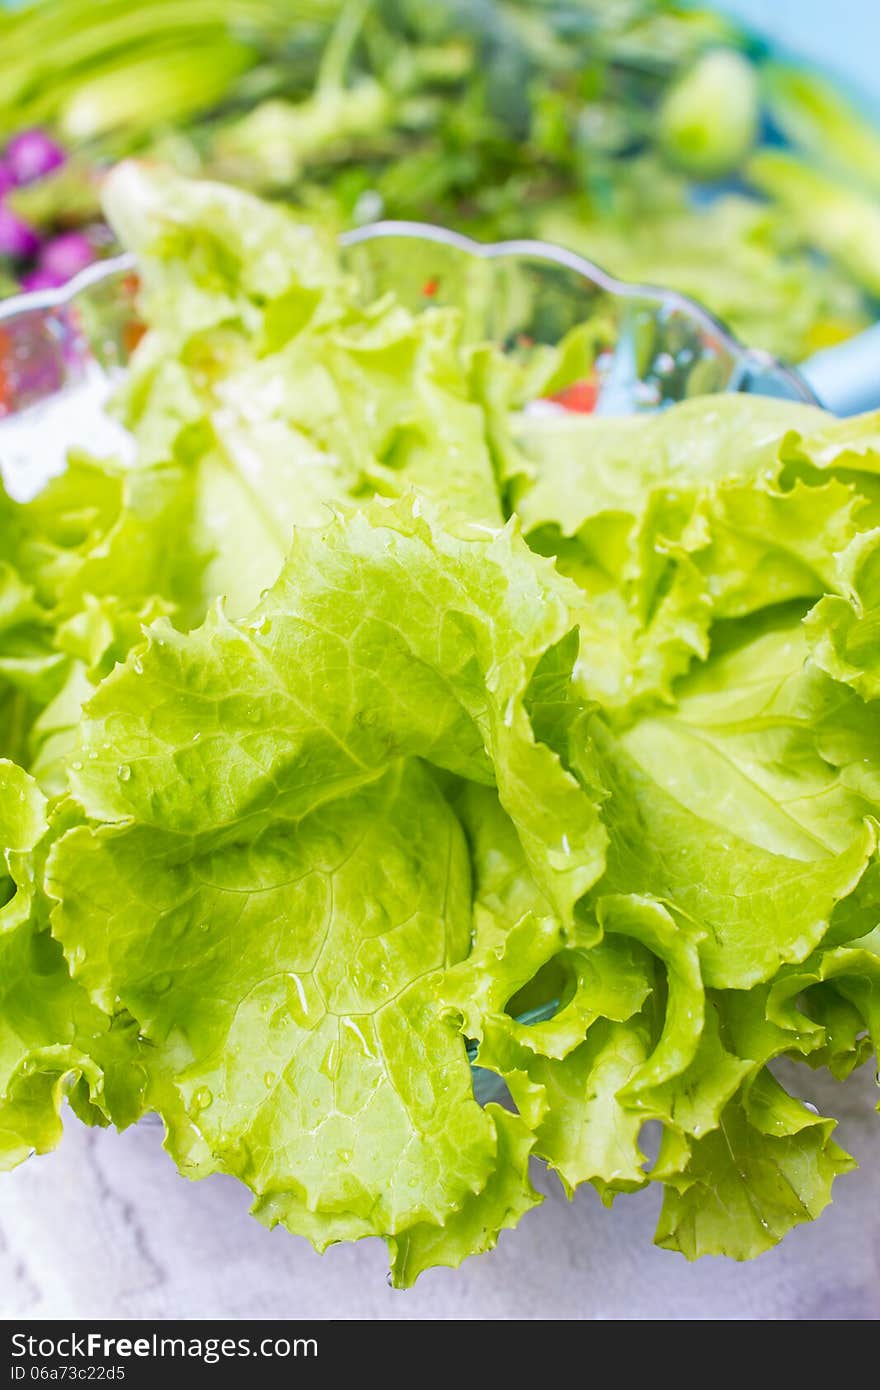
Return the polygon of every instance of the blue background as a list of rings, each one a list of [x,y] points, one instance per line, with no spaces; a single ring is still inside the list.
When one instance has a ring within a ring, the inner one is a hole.
[[[876,0],[721,0],[711,7],[740,19],[756,31],[773,40],[789,51],[823,68],[841,79],[849,92],[880,117],[880,3]]]

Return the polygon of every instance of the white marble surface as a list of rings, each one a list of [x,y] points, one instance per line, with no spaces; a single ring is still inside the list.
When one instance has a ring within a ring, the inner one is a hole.
[[[61,1149],[0,1178],[0,1313],[6,1317],[244,1318],[263,1317],[482,1319],[874,1319],[880,1316],[880,1118],[872,1110],[879,1097],[868,1067],[843,1087],[798,1068],[801,1094],[842,1118],[838,1137],[861,1160],[861,1170],[838,1181],[835,1202],[817,1223],[793,1231],[782,1246],[748,1266],[711,1258],[690,1267],[681,1257],[649,1245],[659,1197],[652,1191],[620,1199],[612,1212],[605,1211],[591,1191],[582,1191],[570,1206],[554,1183],[539,1175],[548,1200],[502,1239],[496,1252],[470,1261],[459,1271],[433,1270],[406,1294],[386,1287],[384,1250],[377,1241],[332,1249],[321,1259],[302,1241],[263,1229],[247,1215],[247,1194],[232,1180],[217,1178],[193,1184],[182,1181],[161,1149],[161,1129],[141,1126],[124,1134],[85,1130],[71,1117]]]

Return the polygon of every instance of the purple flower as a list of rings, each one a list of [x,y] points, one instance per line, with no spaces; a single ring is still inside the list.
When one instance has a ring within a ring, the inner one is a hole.
[[[35,255],[40,245],[39,235],[30,225],[16,215],[8,208],[0,203],[0,254],[14,259],[26,259]]]
[[[16,184],[21,185],[29,183],[42,177],[65,162],[66,156],[62,148],[42,130],[35,128],[18,133],[8,144],[5,153],[5,162]]]
[[[6,193],[15,186],[15,181],[12,172],[6,163],[0,158],[0,201]]]
[[[51,275],[57,277],[57,283],[62,283],[71,278],[96,259],[95,250],[88,238],[82,232],[71,231],[59,235],[52,240],[44,244],[39,259],[39,268]]]
[[[64,279],[41,267],[39,267],[22,276],[20,282],[22,289],[29,292],[33,292],[48,289],[55,289],[64,283]]]

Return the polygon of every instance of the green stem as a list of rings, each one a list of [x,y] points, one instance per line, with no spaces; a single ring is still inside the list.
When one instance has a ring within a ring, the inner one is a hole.
[[[152,0],[136,9],[117,0],[101,5],[70,0],[62,6],[46,1],[34,11],[25,11],[4,34],[0,53],[0,100],[5,108],[11,107],[20,93],[51,79],[54,74],[109,61],[124,51],[151,39],[190,35],[197,41],[200,34],[229,35],[229,31],[244,28],[259,38],[275,41],[286,37],[293,23],[325,16],[327,4],[306,5],[303,14],[288,5],[267,0],[195,0],[184,6],[164,0]]]
[[[372,0],[347,0],[325,48],[319,67],[316,87],[318,92],[345,87],[348,66],[363,25],[371,6]]]

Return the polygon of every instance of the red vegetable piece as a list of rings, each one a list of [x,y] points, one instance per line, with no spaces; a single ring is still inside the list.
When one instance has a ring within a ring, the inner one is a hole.
[[[10,336],[7,332],[0,330],[0,419],[10,411],[12,398],[12,386],[7,365],[11,359],[12,349],[12,344]]]
[[[595,408],[598,396],[598,382],[594,376],[573,383],[548,398],[559,404],[569,411],[575,413],[590,414]]]
[[[129,356],[132,354],[146,333],[146,325],[138,321],[131,321],[124,326],[122,336],[122,343],[125,353]]]

